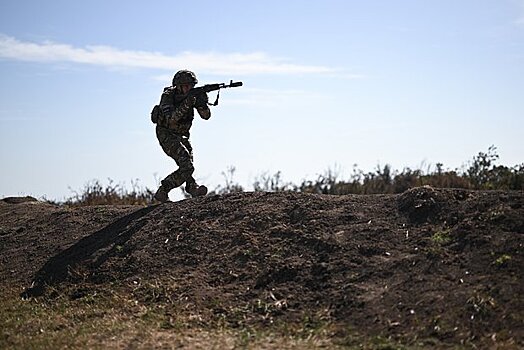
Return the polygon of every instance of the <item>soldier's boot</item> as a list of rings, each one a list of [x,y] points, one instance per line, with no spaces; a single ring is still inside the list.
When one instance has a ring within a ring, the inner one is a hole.
[[[163,185],[161,185],[158,189],[154,196],[155,199],[160,202],[164,203],[170,200],[168,196],[169,190]]]
[[[197,185],[194,181],[190,183],[186,184],[185,191],[191,195],[193,197],[197,197],[204,196],[207,194],[208,190],[206,186],[202,185]]]

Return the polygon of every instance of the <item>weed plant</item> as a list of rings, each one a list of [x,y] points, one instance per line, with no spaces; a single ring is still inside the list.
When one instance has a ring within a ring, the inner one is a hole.
[[[428,170],[405,168],[401,171],[395,170],[389,165],[379,166],[373,172],[365,172],[355,167],[349,179],[341,179],[339,169],[329,169],[315,179],[311,180],[303,180],[299,185],[283,181],[280,170],[274,174],[266,172],[256,177],[252,187],[254,191],[273,192],[279,192],[286,191],[334,195],[355,194],[386,194],[401,193],[411,188],[427,185],[437,188],[457,188],[475,190],[524,190],[524,163],[511,167],[496,164],[499,158],[495,146],[491,146],[486,153],[481,152],[461,169],[449,170],[444,170],[442,163],[437,163],[434,169],[428,168]],[[138,181],[132,182],[131,190],[126,189],[123,185],[115,184],[110,179],[108,185],[104,186],[96,179],[87,184],[80,192],[74,191],[74,195],[63,204],[76,206],[89,205],[148,205],[154,202],[154,190],[139,186]],[[231,166],[223,174],[225,184],[217,186],[212,193],[217,194],[225,194],[245,191],[244,187],[234,180],[235,167]]]
[[[130,182],[132,183],[131,190],[127,189],[124,185],[116,184],[110,179],[108,179],[109,183],[105,186],[102,185],[99,180],[93,180],[87,183],[80,192],[73,190],[74,195],[65,201],[63,204],[71,206],[107,205],[148,205],[154,203],[154,192],[148,188],[139,186],[138,180]]]

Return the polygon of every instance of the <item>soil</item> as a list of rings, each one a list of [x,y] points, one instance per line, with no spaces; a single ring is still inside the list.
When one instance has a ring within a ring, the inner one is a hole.
[[[50,297],[61,289],[73,298],[81,298],[95,290],[118,289],[146,303],[171,303],[180,312],[197,315],[200,323],[212,325],[219,321],[229,327],[265,327],[269,325],[326,322],[339,325],[340,338],[349,333],[386,336],[408,343],[416,339],[432,339],[442,345],[472,344],[478,347],[488,347],[498,341],[524,348],[524,192],[474,191],[420,187],[395,195],[356,195],[334,196],[284,192],[274,193],[252,192],[210,196],[150,206],[108,206],[64,207],[28,199],[0,200],[0,277],[2,284],[18,287],[24,298]]]

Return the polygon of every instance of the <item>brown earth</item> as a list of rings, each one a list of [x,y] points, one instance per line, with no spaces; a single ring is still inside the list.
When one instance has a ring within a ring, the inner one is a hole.
[[[0,277],[2,285],[17,288],[24,298],[51,298],[58,293],[66,293],[73,300],[110,290],[126,293],[142,303],[170,305],[172,312],[191,316],[200,326],[267,329],[297,324],[313,327],[321,322],[333,325],[333,339],[345,339],[352,334],[387,337],[408,345],[468,346],[486,348],[498,346],[512,348],[524,347],[524,192],[472,191],[423,187],[412,189],[400,195],[360,195],[330,196],[286,192],[276,193],[254,192],[205,197],[147,207],[121,206],[64,207],[31,200],[0,200]]]

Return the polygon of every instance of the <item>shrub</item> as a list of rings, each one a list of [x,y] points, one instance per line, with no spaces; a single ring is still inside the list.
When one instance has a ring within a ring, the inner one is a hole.
[[[65,201],[63,204],[74,206],[103,205],[148,205],[154,202],[154,192],[150,189],[139,186],[138,181],[139,180],[131,181],[132,186],[131,190],[126,189],[122,184],[114,184],[113,180],[108,179],[108,184],[104,187],[99,180],[93,180],[87,183],[81,191],[79,192],[72,190],[74,195]]]
[[[442,163],[437,163],[435,169],[428,168],[426,173],[420,169],[405,168],[401,171],[394,170],[389,164],[382,166],[378,165],[373,172],[365,172],[359,169],[354,164],[352,174],[348,180],[341,179],[339,167],[330,168],[313,180],[304,180],[298,185],[284,181],[280,170],[273,174],[263,173],[256,178],[253,184],[253,191],[275,192],[288,191],[334,195],[355,194],[376,194],[401,193],[410,188],[427,185],[438,188],[456,188],[482,190],[524,190],[524,163],[513,167],[509,167],[495,164],[499,157],[494,146],[489,146],[487,153],[481,152],[475,156],[467,168],[460,170],[444,170]],[[80,192],[73,191],[75,195],[66,200],[64,204],[79,206],[84,205],[93,205],[138,204],[147,205],[154,202],[154,191],[139,186],[137,180],[131,182],[132,186],[131,190],[127,190],[123,185],[115,184],[109,178],[109,184],[104,187],[97,179],[86,184]],[[236,171],[235,166],[229,166],[222,174],[226,184],[217,186],[212,193],[223,194],[245,191],[243,187],[233,179]]]

